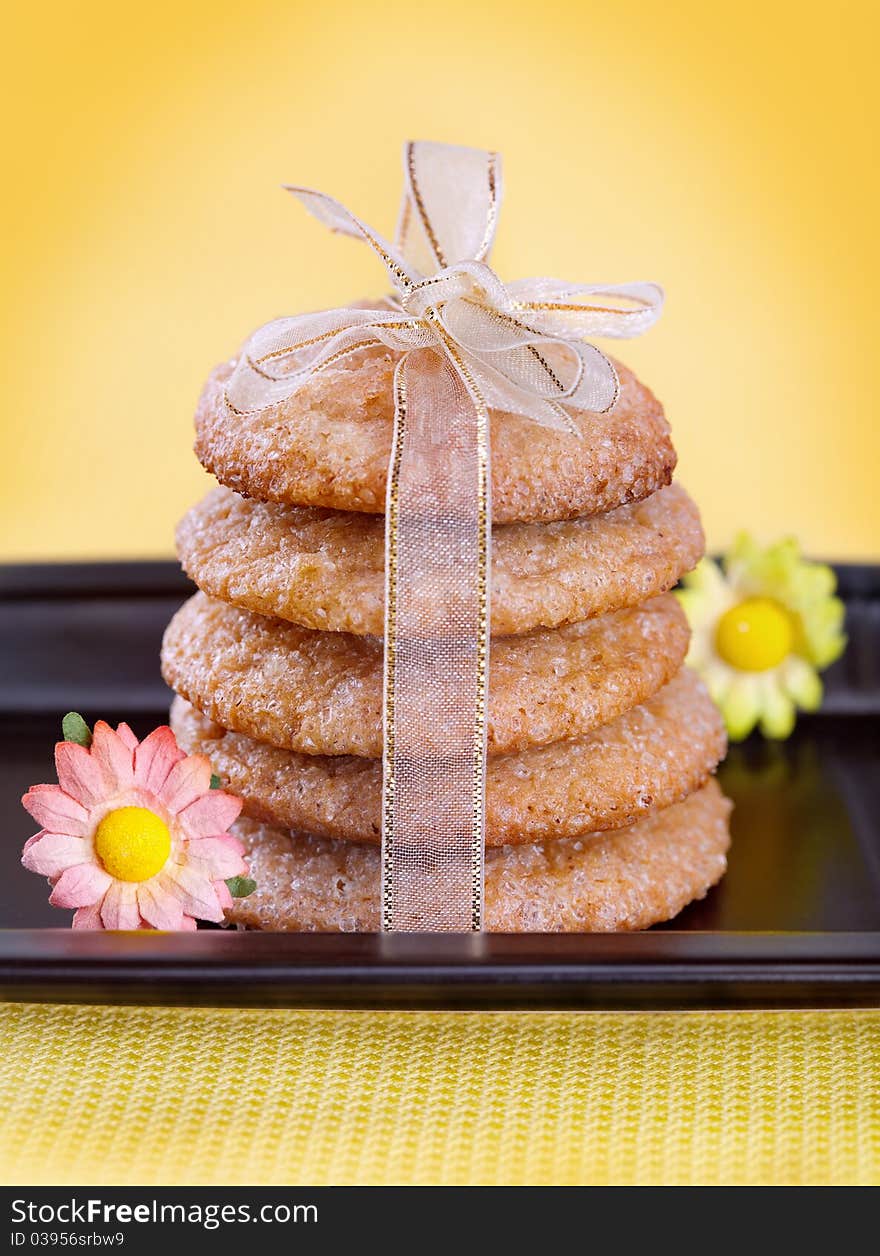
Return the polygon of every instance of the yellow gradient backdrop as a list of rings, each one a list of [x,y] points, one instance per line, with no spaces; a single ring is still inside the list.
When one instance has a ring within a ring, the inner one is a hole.
[[[382,289],[382,275],[365,249],[325,233],[278,189],[283,180],[310,183],[339,196],[379,228],[391,231],[399,195],[399,144],[410,135],[498,148],[504,152],[507,193],[494,263],[504,277],[541,273],[587,280],[659,279],[668,289],[668,309],[657,329],[622,352],[665,401],[680,454],[680,475],[702,505],[711,545],[722,545],[744,524],[768,539],[792,530],[817,555],[874,558],[880,549],[880,444],[875,385],[878,320],[877,5],[576,0],[328,4],[260,0],[129,4],[48,2],[11,8],[4,30],[3,367],[0,559],[169,555],[174,521],[209,483],[191,455],[191,412],[204,375],[261,321]]]

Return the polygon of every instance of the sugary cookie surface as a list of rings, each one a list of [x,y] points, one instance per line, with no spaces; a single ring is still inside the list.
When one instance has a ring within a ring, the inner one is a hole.
[[[632,827],[612,833],[490,851],[486,860],[486,929],[496,932],[610,931],[642,929],[674,916],[689,902],[704,895],[725,873],[730,805],[712,780],[684,801],[645,818]],[[295,834],[245,818],[236,825],[259,889],[230,912],[233,921],[252,928],[303,931],[374,931],[379,925],[379,854],[375,848]]]
[[[627,826],[650,810],[672,805],[703,784],[722,757],[726,743],[719,714],[698,677],[685,668],[653,698],[580,739],[489,758],[487,773],[487,846],[545,841]],[[313,756],[285,750],[227,730],[177,698],[170,719],[178,739],[190,752],[206,753],[227,785],[244,799],[246,813],[270,823],[331,838],[378,844],[381,831],[381,761],[347,756]]]
[[[171,686],[219,724],[270,743],[308,754],[382,756],[382,642],[378,638],[317,632],[234,608],[199,593],[180,609],[167,629],[163,649],[163,673]],[[489,699],[489,755],[579,737],[655,694],[680,669],[690,637],[684,615],[674,597],[668,593],[645,604],[558,629],[502,638],[493,643]]]
[[[309,507],[292,507],[246,499],[226,488],[216,488],[183,518],[176,533],[180,563],[198,586],[212,596],[251,611],[284,619],[308,628],[380,636],[384,630],[384,517]],[[681,486],[673,484],[640,501],[596,517],[547,523],[517,523],[495,527],[492,540],[491,630],[495,636],[512,635],[572,623],[642,602],[671,588],[702,557],[704,540],[697,508]]]
[[[207,382],[196,411],[196,453],[202,463],[219,481],[243,495],[267,501],[376,513],[383,513],[392,434],[394,354],[369,353],[343,367],[322,371],[288,400],[256,413],[235,414],[226,407],[223,389],[233,370],[228,362],[216,368]],[[490,423],[493,520],[496,524],[517,521],[550,521],[598,514],[646,497],[670,482],[676,458],[661,404],[628,368],[616,363],[621,386],[618,401],[606,414],[577,414],[578,436],[541,426],[519,415],[492,414]]]

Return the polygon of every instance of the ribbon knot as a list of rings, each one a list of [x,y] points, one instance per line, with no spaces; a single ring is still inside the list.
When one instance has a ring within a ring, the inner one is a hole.
[[[258,411],[289,398],[308,380],[366,350],[388,348],[400,355],[394,382],[394,421],[386,506],[386,594],[382,859],[382,922],[385,929],[462,931],[481,928],[488,667],[490,505],[488,415],[490,409],[581,435],[574,413],[607,411],[618,397],[615,367],[589,338],[635,336],[658,318],[664,295],[654,284],[586,285],[539,277],[505,285],[488,264],[501,198],[500,158],[491,152],[430,143],[408,143],[404,150],[405,186],[395,240],[390,244],[336,200],[311,188],[288,188],[329,229],[365,241],[384,265],[395,291],[378,309],[344,308],[278,320],[256,331],[245,346],[227,385],[226,404],[236,414]]]
[[[492,298],[504,293],[503,285],[487,264],[473,261],[460,263],[445,268],[433,275],[421,280],[412,288],[400,295],[401,308],[414,317],[423,318],[431,307],[436,309],[459,299],[468,299],[480,305],[491,304]]]

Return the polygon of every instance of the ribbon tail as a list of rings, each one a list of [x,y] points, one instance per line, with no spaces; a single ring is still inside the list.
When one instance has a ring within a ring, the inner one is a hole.
[[[488,666],[490,518],[488,412],[465,366],[429,350],[418,350],[404,356],[396,371],[394,435],[387,494],[382,877],[382,928],[387,931],[466,932],[482,928]]]
[[[401,292],[408,292],[418,280],[418,274],[414,273],[406,259],[392,246],[337,200],[317,190],[298,186],[286,185],[285,190],[289,191],[309,212],[332,231],[364,240],[382,260],[396,288]]]

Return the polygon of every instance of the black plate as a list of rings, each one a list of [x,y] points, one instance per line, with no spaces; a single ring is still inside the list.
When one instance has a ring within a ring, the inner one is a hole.
[[[75,1001],[181,1002],[328,1006],[589,1007],[880,1005],[880,567],[838,568],[848,608],[849,650],[827,676],[827,698],[821,715],[802,720],[795,736],[781,747],[754,740],[732,750],[720,773],[722,786],[735,802],[730,870],[721,885],[667,926],[635,935],[430,937],[249,934],[204,929],[195,935],[76,934],[57,927],[62,916],[48,905],[46,883],[19,867],[20,846],[34,828],[18,801],[30,783],[52,779],[51,752],[63,711],[77,708],[88,718],[127,719],[141,736],[165,718],[170,695],[158,675],[157,655],[162,629],[191,586],[171,563],[0,567],[0,813],[3,819],[3,860],[0,878],[0,998]]]

